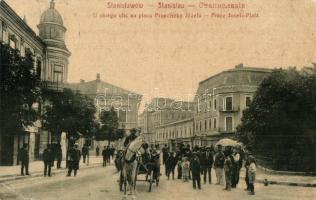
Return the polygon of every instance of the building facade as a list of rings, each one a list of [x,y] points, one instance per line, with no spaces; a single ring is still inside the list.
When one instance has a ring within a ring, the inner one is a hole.
[[[31,52],[34,57],[34,69],[41,78],[42,82],[52,86],[61,85],[67,82],[68,72],[68,59],[71,54],[65,44],[65,36],[66,28],[64,27],[62,17],[56,9],[54,1],[52,0],[47,10],[39,18],[39,24],[38,26],[39,32],[38,36],[28,25],[25,19],[22,19],[4,0],[0,0],[0,42],[10,45],[11,48],[18,49],[21,56],[25,56],[26,52]],[[38,120],[34,126],[26,128],[24,135],[17,135],[14,133],[7,133],[0,135],[0,165],[13,165],[18,163],[17,154],[19,149],[23,143],[27,143],[29,150],[31,160],[38,159],[46,144],[50,142],[51,138],[50,134],[41,128],[41,124]]]
[[[176,123],[181,124],[180,121],[184,123],[190,123],[192,122],[194,111],[194,103],[192,102],[177,101],[172,99],[166,98],[158,98],[160,97],[150,100],[152,101],[148,104],[143,112],[140,116],[139,127],[141,128],[142,132],[146,139],[150,144],[166,144],[172,140],[176,139],[176,129],[170,132],[171,135],[166,135],[162,134],[164,127],[169,127],[168,129]],[[188,130],[187,135],[190,131]],[[192,130],[191,134],[193,132],[193,128]],[[160,139],[158,142],[158,137]],[[188,125],[186,124],[185,127]]]
[[[195,127],[195,145],[209,145],[213,144],[221,138],[226,137],[233,137],[237,126],[240,124],[243,112],[250,104],[258,87],[265,77],[266,77],[273,71],[269,69],[245,67],[241,64],[232,69],[228,70],[212,76],[205,80],[200,82],[194,101],[196,106],[195,107],[194,121]]]
[[[97,114],[96,118],[99,119],[101,112],[104,111],[109,110],[113,107],[116,112],[117,112],[119,124],[119,128],[127,131],[133,128],[136,128],[138,123],[138,114],[140,103],[142,99],[142,95],[136,93],[119,87],[106,82],[101,80],[100,75],[101,74],[97,74],[96,79],[92,81],[87,81],[81,80],[80,83],[71,83],[65,84],[65,86],[75,91],[79,91],[80,93],[91,97],[94,101],[97,110]]]

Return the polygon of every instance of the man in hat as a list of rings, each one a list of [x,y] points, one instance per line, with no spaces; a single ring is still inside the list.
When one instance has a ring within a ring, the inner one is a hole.
[[[129,133],[125,139],[124,144],[125,147],[127,147],[131,142],[137,138],[137,130],[134,128],[132,128],[129,132]]]
[[[23,144],[23,146],[19,151],[18,156],[19,160],[21,163],[21,176],[24,176],[24,170],[25,168],[25,173],[26,175],[30,175],[28,170],[29,164],[29,156],[27,148],[27,144]]]
[[[48,144],[46,149],[45,149],[43,153],[44,169],[44,176],[51,176],[51,170],[52,164],[54,161],[54,156],[55,156],[52,149],[50,144]]]
[[[75,143],[73,147],[69,150],[68,157],[69,164],[68,168],[68,172],[67,176],[71,176],[72,169],[73,171],[74,169],[74,176],[76,176],[77,172],[77,171],[79,168],[79,164],[81,156],[81,153],[79,149],[78,148],[78,143]]]
[[[199,190],[200,188],[201,190],[201,182],[200,178],[201,168],[199,159],[198,154],[199,153],[195,152],[193,153],[193,157],[190,163],[190,168],[192,172],[193,189],[196,189],[196,183]]]
[[[223,172],[225,157],[224,153],[222,151],[222,146],[220,145],[218,145],[218,150],[215,156],[214,168],[216,173],[217,181],[216,185],[218,185],[222,183],[223,183]]]
[[[202,170],[204,177],[203,175],[204,184],[206,184],[207,178],[208,175],[208,181],[210,185],[212,182],[211,171],[213,164],[213,152],[210,147],[207,147],[201,156],[201,164]]]

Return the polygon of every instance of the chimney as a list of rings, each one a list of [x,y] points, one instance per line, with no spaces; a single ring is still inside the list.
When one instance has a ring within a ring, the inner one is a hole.
[[[81,79],[80,80],[81,85],[83,83],[85,83],[85,80]]]
[[[100,73],[97,73],[96,78],[97,81],[100,81]]]
[[[236,64],[235,68],[238,69],[245,67],[243,65],[243,63],[241,63],[237,65]]]

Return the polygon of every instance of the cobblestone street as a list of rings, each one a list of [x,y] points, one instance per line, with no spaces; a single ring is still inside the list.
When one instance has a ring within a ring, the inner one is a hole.
[[[124,196],[122,192],[119,192],[117,183],[118,175],[113,165],[105,168],[100,167],[84,169],[80,170],[77,177],[67,177],[61,173],[49,178],[39,177],[13,181],[1,184],[0,200],[9,200],[13,199],[22,200],[49,200],[76,199],[80,200],[89,199],[95,200],[114,199],[123,199]],[[301,199],[312,200],[316,195],[316,188],[270,185],[266,187],[261,184],[256,184],[256,196],[249,196],[244,190],[245,186],[242,179],[238,187],[230,192],[224,191],[222,186],[205,184],[207,185],[202,185],[202,190],[193,190],[190,182],[183,183],[181,180],[167,180],[165,176],[161,176],[161,181],[158,187],[154,185],[151,193],[148,192],[148,183],[144,182],[137,182],[136,190],[137,192],[136,199],[171,200],[177,199],[186,200],[192,200],[197,199],[201,200],[212,199],[216,200],[227,199],[251,199],[288,200]],[[139,175],[139,179],[144,178]],[[132,199],[130,195],[127,199]]]

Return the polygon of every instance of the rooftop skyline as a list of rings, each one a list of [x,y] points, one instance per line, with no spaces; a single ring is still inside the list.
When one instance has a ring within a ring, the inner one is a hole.
[[[200,82],[217,73],[232,68],[241,62],[246,66],[271,68],[278,67],[296,66],[300,68],[304,66],[309,66],[316,61],[316,0],[285,0],[273,1],[241,0],[250,10],[260,13],[260,17],[255,19],[239,20],[240,19],[226,20],[217,19],[207,20],[203,19],[177,20],[146,19],[142,20],[100,19],[93,18],[93,14],[110,11],[106,7],[106,2],[99,0],[55,0],[55,7],[63,17],[64,25],[67,29],[65,42],[72,55],[69,61],[69,73],[68,82],[79,82],[81,78],[87,81],[95,80],[95,73],[101,73],[101,79],[114,85],[142,94],[146,100],[159,95],[160,96],[187,101],[192,100]],[[50,0],[5,0],[16,11],[21,18],[25,16],[29,26],[38,34],[37,26],[39,23],[41,14],[49,7]],[[151,0],[145,2],[156,3],[158,1]],[[154,8],[143,8],[148,11]]]

